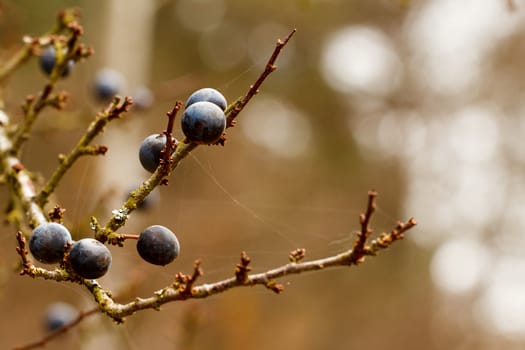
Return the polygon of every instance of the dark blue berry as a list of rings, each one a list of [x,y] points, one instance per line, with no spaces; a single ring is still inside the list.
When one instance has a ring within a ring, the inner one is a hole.
[[[94,86],[94,93],[96,98],[102,102],[106,102],[114,98],[115,95],[120,94],[124,86],[124,79],[120,73],[110,68],[106,68],[99,71],[95,77]]]
[[[29,240],[29,249],[34,258],[41,262],[50,264],[60,262],[63,258],[66,249],[66,245],[72,241],[70,233],[63,225],[56,223],[45,223],[40,225],[33,230]]]
[[[55,66],[56,62],[56,50],[53,46],[49,46],[43,51],[40,57],[39,63],[41,68],[47,75],[51,74]],[[74,62],[71,58],[67,63],[67,64],[62,74],[62,78],[68,76],[70,72],[74,65]]]
[[[152,264],[159,265],[165,265],[170,263],[179,255],[180,249],[179,243],[174,233],[166,227],[159,225],[154,225],[145,229],[139,236],[137,243],[137,250],[140,256],[146,261]]]
[[[139,158],[140,162],[144,169],[152,173],[154,172],[160,163],[161,156],[161,152],[164,147],[166,143],[166,138],[165,134],[154,134],[145,138],[140,147],[139,152]]]
[[[227,102],[224,96],[220,92],[215,89],[211,88],[202,88],[202,89],[195,91],[188,99],[186,103],[185,108],[187,108],[191,105],[197,102],[207,101],[215,104],[219,107],[224,111],[227,106]]]
[[[69,255],[69,259],[72,267],[75,272],[82,277],[88,279],[95,279],[103,276],[108,270],[112,261],[111,253],[105,245],[97,240],[90,238],[85,238],[76,242],[72,247]]]
[[[53,331],[62,327],[67,324],[71,323],[78,315],[77,310],[72,306],[66,303],[62,302],[56,302],[48,306],[45,315],[45,326],[48,331]]]
[[[181,119],[182,130],[188,140],[192,142],[203,144],[212,144],[219,140],[225,130],[226,124],[226,118],[224,112],[216,104],[205,101],[192,103],[185,111]]]

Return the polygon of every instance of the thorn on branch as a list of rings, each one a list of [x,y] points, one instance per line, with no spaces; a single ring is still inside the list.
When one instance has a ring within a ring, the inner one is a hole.
[[[199,277],[203,275],[203,271],[200,266],[201,264],[201,260],[196,260],[194,263],[193,271],[192,275],[187,275],[180,272],[176,274],[175,281],[172,287],[179,289],[181,294],[186,297],[192,297],[192,289],[194,284]]]
[[[108,121],[115,119],[120,118],[122,114],[128,111],[130,106],[133,104],[133,99],[126,95],[121,103],[121,96],[115,96],[108,107],[104,113],[107,117]]]
[[[386,248],[396,241],[404,238],[404,233],[412,228],[418,224],[414,218],[409,218],[408,222],[398,222],[395,228],[388,233],[383,233],[377,239],[372,240],[367,250],[367,255],[375,255],[378,250]]]
[[[82,26],[77,22],[72,22],[67,25],[67,28],[71,31],[74,36],[81,36],[84,34],[84,30]]]
[[[108,152],[108,147],[104,145],[93,145],[91,146],[79,147],[79,155],[91,155],[93,156],[104,155]]]
[[[57,15],[57,25],[59,28],[58,30],[64,29],[68,27],[69,24],[78,20],[81,14],[81,12],[79,8],[75,8],[71,9],[68,9],[60,10]]]
[[[200,266],[201,264],[201,260],[196,260],[194,263],[194,269],[193,273],[188,281],[186,285],[186,291],[191,293],[191,289],[194,283],[196,282],[197,278],[203,275],[203,271]]]
[[[280,284],[278,284],[275,280],[271,280],[267,282],[265,286],[277,294],[279,294],[284,291],[284,285]]]
[[[73,272],[73,273],[70,277],[71,282],[72,281],[79,282],[80,284],[81,278],[74,270],[71,265],[69,257],[71,249],[73,245],[73,243],[71,242],[67,242],[64,247],[64,255],[61,262],[60,263],[60,267],[69,272]]]
[[[58,203],[53,209],[48,212],[49,219],[53,222],[60,223],[64,222],[63,221],[64,213],[66,210],[65,208],[62,208]]]
[[[35,95],[30,94],[28,95],[27,95],[24,102],[21,106],[22,111],[23,111],[25,115],[31,108],[36,99]]]
[[[251,260],[245,251],[241,252],[241,259],[240,263],[236,265],[235,274],[236,280],[240,283],[245,284],[248,280],[248,275],[252,268],[249,265],[251,261]]]
[[[227,140],[226,132],[225,134],[224,132],[218,140],[217,140],[215,144],[217,145],[224,146]],[[235,123],[232,124],[232,125],[233,126]]]
[[[275,62],[281,51],[284,47],[289,41],[295,33],[297,29],[293,29],[283,40],[279,39],[277,41],[276,46],[265,67],[265,68],[253,85],[251,85],[248,91],[244,97],[237,101],[234,106],[230,109],[226,115],[227,119],[226,127],[229,128],[235,126],[234,121],[237,116],[254,96],[259,92],[259,88],[265,80],[272,72],[276,70],[277,66],[276,67]]]
[[[365,213],[361,213],[359,216],[359,220],[361,227],[360,231],[357,238],[354,243],[352,253],[349,257],[348,262],[349,265],[356,264],[356,265],[364,262],[365,256],[370,255],[366,246],[365,246],[368,239],[373,232],[370,226],[370,221],[376,207],[375,201],[377,196],[377,192],[373,190],[368,192],[368,198],[367,207]]]
[[[67,92],[63,91],[53,95],[49,96],[47,100],[46,99],[46,104],[47,104],[53,107],[58,110],[63,110],[61,109],[65,108],[67,102],[69,98],[69,94]]]
[[[354,247],[358,249],[363,249],[367,240],[373,231],[370,227],[370,220],[374,212],[376,207],[375,200],[377,196],[377,192],[372,190],[368,192],[368,200],[367,207],[365,213],[361,213],[359,216],[359,220],[361,225],[361,231],[358,235],[358,238],[355,243]]]
[[[294,250],[290,253],[289,258],[290,262],[294,263],[298,263],[305,257],[306,251],[304,248],[299,248]]]
[[[173,136],[173,131],[174,123],[177,113],[182,107],[182,102],[177,100],[172,110],[166,113],[168,119],[168,123],[165,131],[163,132],[166,138],[166,143],[164,147],[161,151],[160,169],[163,177],[167,176],[170,172],[174,161],[171,155],[175,152],[178,142]]]
[[[26,248],[26,240],[22,232],[17,230],[16,237],[18,243],[18,247],[16,247],[16,252],[20,255],[22,262],[22,270],[20,271],[20,275],[30,274],[29,273],[32,264],[29,260],[28,255],[29,252]]]

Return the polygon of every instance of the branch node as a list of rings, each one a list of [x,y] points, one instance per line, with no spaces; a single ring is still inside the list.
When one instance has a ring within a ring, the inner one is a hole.
[[[290,253],[289,258],[290,262],[294,263],[298,263],[305,257],[306,251],[304,248],[299,248],[294,250]]]
[[[161,151],[160,169],[163,178],[164,177],[168,176],[172,168],[174,161],[172,155],[175,151],[179,142],[173,137],[173,131],[174,123],[177,113],[182,107],[182,102],[177,100],[172,110],[166,113],[168,119],[168,123],[165,131],[163,132],[166,138],[166,143],[164,147]]]
[[[267,288],[273,291],[274,293],[279,294],[284,291],[284,287],[282,284],[278,284],[275,280],[270,280],[265,284],[266,288]]]
[[[249,265],[251,261],[251,258],[247,255],[245,251],[241,252],[241,259],[240,263],[236,265],[235,273],[236,281],[242,284],[246,284],[248,281],[249,272],[253,269]]]
[[[59,223],[62,223],[64,215],[64,212],[67,210],[63,208],[58,204],[56,204],[55,207],[48,212],[48,215],[51,221]]]

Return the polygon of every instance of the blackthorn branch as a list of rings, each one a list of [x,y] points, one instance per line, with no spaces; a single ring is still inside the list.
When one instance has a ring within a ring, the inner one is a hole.
[[[84,31],[78,23],[78,14],[74,11],[62,11],[56,25],[50,32],[36,39],[26,38],[23,46],[13,57],[0,67],[0,85],[20,66],[50,44],[54,50],[53,64],[45,69],[49,76],[43,89],[35,96],[28,96],[23,106],[24,118],[19,124],[13,123],[3,109],[3,99],[0,95],[0,169],[5,178],[9,193],[7,217],[16,228],[17,252],[20,257],[20,274],[60,282],[78,283],[89,290],[97,304],[97,308],[80,314],[75,320],[39,341],[20,348],[27,349],[44,345],[51,339],[80,323],[84,318],[97,312],[104,313],[118,323],[140,310],[151,309],[159,310],[161,306],[169,302],[210,297],[233,288],[260,285],[276,293],[281,293],[285,287],[276,281],[285,276],[336,267],[357,265],[404,237],[405,233],[417,224],[412,217],[372,240],[370,221],[375,209],[376,191],[369,191],[366,210],[359,217],[360,230],[351,248],[338,254],[314,260],[306,260],[306,249],[299,248],[290,252],[287,263],[264,272],[252,273],[253,262],[246,252],[241,252],[240,261],[232,270],[232,276],[210,283],[196,284],[203,273],[201,260],[196,260],[191,274],[177,273],[171,284],[154,292],[147,298],[137,298],[127,303],[119,303],[95,279],[105,274],[111,263],[111,255],[105,244],[121,246],[128,240],[137,240],[139,255],[152,264],[166,265],[179,255],[179,243],[172,231],[160,225],[151,226],[138,235],[116,232],[124,226],[131,215],[157,186],[166,185],[169,177],[183,159],[199,145],[226,144],[224,130],[235,125],[238,115],[258,92],[263,83],[276,68],[276,60],[296,31],[291,31],[283,40],[279,39],[264,69],[244,95],[228,106],[225,99],[218,91],[208,88],[199,90],[189,99],[182,120],[182,128],[186,137],[178,142],[173,136],[174,122],[183,102],[177,101],[172,110],[167,113],[168,121],[164,133],[165,143],[154,166],[150,168],[151,176],[131,192],[127,200],[117,209],[113,210],[107,222],[102,225],[96,217],[91,217],[91,227],[95,238],[86,238],[73,242],[69,233],[60,235],[60,242],[47,242],[52,233],[43,235],[43,242],[51,246],[51,251],[43,251],[39,242],[41,234],[37,228],[62,227],[64,209],[58,205],[46,214],[44,209],[65,175],[80,157],[88,155],[103,155],[109,150],[105,145],[93,145],[94,140],[111,121],[121,118],[134,101],[128,97],[114,97],[107,107],[96,116],[76,145],[68,154],[59,156],[59,164],[48,180],[42,185],[34,181],[36,176],[26,168],[20,160],[22,147],[29,136],[40,112],[47,106],[61,109],[68,99],[65,92],[53,93],[58,83],[72,62],[76,62],[94,53],[79,41]],[[43,263],[59,263],[58,267],[51,269],[35,266],[29,256],[27,239],[24,233],[29,228],[34,230],[28,244],[33,256]],[[197,130],[203,120],[207,123],[205,128]]]

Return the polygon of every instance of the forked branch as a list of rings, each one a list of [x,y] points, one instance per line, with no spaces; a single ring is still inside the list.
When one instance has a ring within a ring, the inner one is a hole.
[[[234,270],[233,276],[216,282],[195,285],[196,280],[203,274],[200,261],[196,261],[193,272],[190,276],[179,272],[172,284],[153,293],[152,297],[144,298],[137,298],[130,303],[122,304],[116,302],[112,297],[110,292],[105,290],[98,282],[93,280],[79,279],[75,276],[60,270],[50,271],[33,266],[27,257],[24,238],[19,234],[19,246],[17,250],[23,260],[23,267],[21,273],[40,278],[63,280],[75,282],[80,281],[91,292],[101,311],[106,314],[117,322],[123,322],[125,317],[145,309],[160,309],[161,305],[180,300],[205,298],[222,293],[232,288],[250,286],[261,285],[277,293],[284,291],[283,284],[279,284],[275,281],[288,275],[298,274],[336,267],[356,265],[365,261],[366,256],[375,256],[379,251],[387,248],[395,242],[404,238],[404,233],[416,226],[416,221],[411,217],[405,222],[399,222],[390,232],[380,234],[379,237],[369,242],[368,239],[372,233],[370,222],[375,205],[376,191],[369,191],[367,210],[359,216],[361,231],[356,239],[352,248],[335,255],[308,261],[303,261],[305,254],[305,248],[297,249],[289,254],[297,260],[261,273],[250,274],[252,267],[251,260],[244,251],[241,255],[241,260]],[[363,241],[363,232],[368,233]]]

